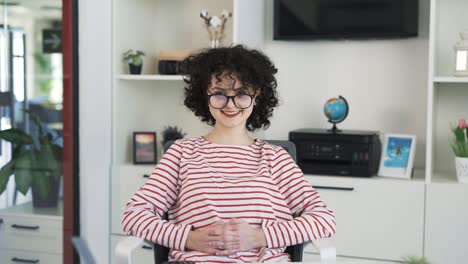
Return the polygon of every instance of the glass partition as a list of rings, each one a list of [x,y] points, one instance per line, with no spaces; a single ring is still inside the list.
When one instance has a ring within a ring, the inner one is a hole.
[[[62,0],[0,0],[0,130],[15,128],[28,134],[34,139],[34,144],[21,149],[33,148],[40,152],[31,159],[38,161],[46,155],[40,151],[43,144],[39,139],[41,135],[47,135],[51,145],[58,146],[58,150],[55,155],[60,163],[59,149],[63,147],[62,133],[63,125],[62,120],[63,98],[62,26]],[[37,177],[45,175],[53,164],[49,161],[43,161],[44,165],[27,165],[35,168],[36,175],[27,176],[18,171],[20,167],[17,163],[11,176],[6,176],[6,172],[0,173],[0,209],[29,202],[33,199],[32,190],[28,186],[41,184]],[[4,140],[0,141],[0,167],[3,167],[13,159],[18,159],[26,151],[15,149],[19,146]],[[57,175],[60,190],[62,175]],[[33,121],[36,116],[40,122],[40,127]],[[47,188],[42,191],[53,192],[52,188]],[[43,167],[47,168],[42,174]]]

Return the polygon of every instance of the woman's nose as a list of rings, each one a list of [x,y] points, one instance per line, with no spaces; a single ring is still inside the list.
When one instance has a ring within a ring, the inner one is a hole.
[[[228,100],[225,108],[234,108],[236,107],[234,101],[234,97],[230,97],[230,99],[228,96]]]

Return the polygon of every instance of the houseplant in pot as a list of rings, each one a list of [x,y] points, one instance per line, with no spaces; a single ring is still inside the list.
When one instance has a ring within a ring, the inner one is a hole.
[[[56,138],[47,130],[36,115],[27,110],[23,110],[31,117],[33,123],[37,128],[37,133],[29,134],[20,129],[12,128],[0,131],[0,138],[12,143],[13,149],[11,160],[0,169],[0,194],[4,192],[10,176],[14,175],[16,184],[16,190],[25,195],[31,187],[32,188],[33,204],[34,207],[56,207],[58,204],[58,194],[60,179],[62,175],[62,159],[63,147],[55,143]]]
[[[162,138],[161,143],[164,148],[165,144],[169,141],[172,141],[183,138],[186,134],[180,129],[176,126],[165,126],[162,132]]]
[[[458,181],[464,183],[468,183],[468,137],[467,139],[468,134],[468,130],[467,125],[465,119],[459,119],[457,126],[451,128],[454,134],[454,138],[452,142],[451,141],[451,146],[454,152],[455,156],[455,161],[457,176]]]
[[[141,74],[143,63],[143,56],[145,55],[143,51],[129,49],[123,54],[124,60],[128,62],[129,64],[129,68],[130,74]]]

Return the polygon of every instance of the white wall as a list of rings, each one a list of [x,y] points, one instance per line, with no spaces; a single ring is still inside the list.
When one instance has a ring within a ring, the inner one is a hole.
[[[419,37],[406,39],[384,40],[344,40],[296,41],[272,41],[273,19],[273,1],[265,1],[265,37],[264,50],[271,58],[278,68],[278,90],[283,103],[274,113],[271,126],[266,132],[266,138],[287,139],[289,130],[306,127],[323,128],[331,128],[323,113],[323,105],[328,98],[343,95],[350,105],[350,111],[346,120],[337,126],[344,129],[377,130],[383,133],[387,132],[413,134],[417,135],[417,150],[415,160],[415,167],[420,168],[424,166],[425,156],[427,92],[429,14],[429,0],[420,0],[420,8]]]
[[[81,234],[88,244],[98,263],[109,263],[109,235],[110,231],[109,214],[110,195],[109,188],[110,183],[109,173],[111,154],[111,68],[111,0],[102,0],[98,1],[88,0],[79,1],[79,83],[79,97],[80,107],[79,111],[80,121],[79,125],[80,141],[80,222]]]

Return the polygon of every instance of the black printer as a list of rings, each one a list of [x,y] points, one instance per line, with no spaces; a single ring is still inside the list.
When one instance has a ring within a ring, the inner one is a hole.
[[[309,129],[305,128],[292,131],[289,134],[289,140],[295,143],[297,150],[297,162],[299,166],[305,174],[330,175],[371,177],[377,173],[379,165],[381,153],[381,144],[378,131],[370,131],[342,130],[338,132],[322,129]]]

